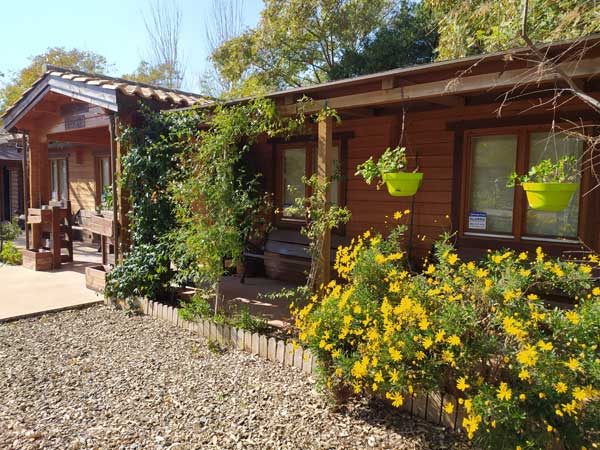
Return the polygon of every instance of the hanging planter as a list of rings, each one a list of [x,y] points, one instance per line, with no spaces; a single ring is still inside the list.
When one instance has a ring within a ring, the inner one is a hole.
[[[555,163],[548,159],[542,161],[537,165],[532,167],[526,175],[520,176],[514,172],[509,179],[508,186],[512,187],[519,183],[522,186],[526,194],[529,205],[532,209],[542,211],[559,212],[565,210],[568,206],[573,196],[580,184],[575,182],[578,174],[577,163],[577,158],[570,156],[565,156]]]
[[[385,173],[382,175],[382,179],[386,184],[389,194],[393,196],[411,196],[415,195],[419,188],[423,177],[423,173],[417,172],[395,172],[393,173]]]
[[[378,184],[378,190],[385,184],[390,195],[395,196],[411,196],[415,195],[419,188],[423,177],[423,173],[417,172],[404,172],[403,170],[407,165],[406,150],[404,147],[395,147],[394,149],[388,147],[376,163],[371,156],[367,161],[358,166],[356,174],[362,176],[367,184],[371,184],[375,179],[379,179]]]
[[[529,182],[522,184],[523,188],[526,193],[528,202],[531,208],[536,210],[557,212],[562,211],[567,208],[572,197],[578,187],[578,183],[537,183]]]

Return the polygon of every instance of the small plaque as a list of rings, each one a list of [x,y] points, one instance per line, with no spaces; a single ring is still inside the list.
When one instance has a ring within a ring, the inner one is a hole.
[[[478,230],[486,230],[487,222],[487,214],[483,212],[470,212],[468,218],[468,228]]]
[[[83,115],[78,115],[76,116],[72,116],[65,119],[65,129],[68,130],[83,128],[85,128],[85,116]]]

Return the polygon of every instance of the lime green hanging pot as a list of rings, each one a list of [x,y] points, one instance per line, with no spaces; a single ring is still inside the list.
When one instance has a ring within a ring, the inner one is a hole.
[[[383,174],[382,179],[386,184],[389,194],[393,196],[411,196],[415,195],[420,186],[423,177],[423,173],[417,172],[395,172],[393,173],[387,173]]]
[[[578,183],[537,183],[527,182],[522,184],[527,196],[528,202],[531,208],[535,210],[557,212],[562,211],[567,208],[572,197],[578,187]]]

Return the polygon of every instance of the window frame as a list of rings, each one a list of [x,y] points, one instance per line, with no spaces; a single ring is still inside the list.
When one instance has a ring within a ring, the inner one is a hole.
[[[97,207],[101,206],[102,200],[102,164],[102,160],[108,160],[109,174],[109,185],[111,185],[113,180],[113,172],[110,155],[106,154],[95,155],[94,161],[95,173],[95,202]]]
[[[512,226],[511,233],[491,232],[480,232],[468,229],[468,216],[470,209],[470,203],[472,179],[473,150],[472,143],[474,138],[490,136],[504,136],[511,135],[517,137],[517,152],[515,166],[517,173],[522,174],[529,170],[530,148],[530,134],[541,132],[551,132],[553,128],[549,125],[532,125],[528,126],[497,127],[464,131],[462,169],[463,179],[461,186],[461,198],[459,216],[459,234],[462,240],[470,240],[493,239],[508,243],[531,244],[547,243],[577,245],[585,234],[588,208],[588,201],[585,196],[581,194],[589,189],[590,183],[589,167],[584,166],[581,173],[577,232],[577,236],[572,238],[568,237],[552,236],[530,234],[526,232],[527,220],[527,203],[526,194],[522,188],[516,187],[514,191]],[[582,151],[586,153],[587,147],[584,141]],[[561,128],[558,124],[555,129],[560,132]]]
[[[64,160],[65,167],[66,183],[65,181],[66,191],[66,195],[64,201],[70,201],[70,189],[69,182],[70,178],[69,171],[69,165],[68,156],[60,156],[51,156],[48,158],[50,166],[49,169],[50,199],[53,201],[63,201],[62,196],[61,169],[60,171],[59,162]],[[53,198],[53,169],[52,165],[56,162],[57,166],[58,181],[57,185],[58,189],[57,192],[58,198]]]
[[[318,147],[317,142],[313,141],[304,140],[300,141],[279,144],[275,144],[275,153],[276,157],[275,166],[275,207],[278,211],[275,215],[275,223],[278,227],[285,228],[300,228],[305,222],[305,218],[297,217],[289,217],[283,215],[283,201],[285,193],[284,174],[284,155],[285,151],[293,149],[304,148],[306,153],[305,160],[305,176],[311,176],[316,170],[317,155]],[[346,205],[346,191],[347,185],[346,168],[345,164],[347,147],[346,139],[341,139],[334,136],[333,147],[337,147],[341,173],[338,183],[338,203],[341,207]],[[310,196],[310,188],[305,186],[304,196]],[[338,232],[343,233],[345,229],[341,228]]]

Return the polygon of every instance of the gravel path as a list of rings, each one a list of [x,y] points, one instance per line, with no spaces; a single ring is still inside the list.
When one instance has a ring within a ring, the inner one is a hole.
[[[202,338],[147,317],[131,317],[105,307],[94,307],[86,310],[67,312],[0,325],[0,449],[7,449],[243,449],[326,449],[351,448],[440,449],[452,446],[449,435],[438,428],[383,409],[373,409],[361,403],[353,403],[342,412],[334,412],[306,375],[292,369],[283,369],[270,362],[233,350],[220,354],[211,353]]]

